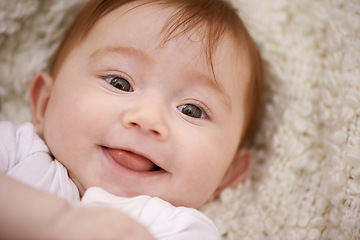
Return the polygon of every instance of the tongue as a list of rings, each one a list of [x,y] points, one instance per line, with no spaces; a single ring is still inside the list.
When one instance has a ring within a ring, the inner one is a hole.
[[[124,167],[134,171],[141,172],[151,171],[155,171],[157,167],[153,162],[148,159],[144,157],[131,152],[122,150],[114,149],[107,149],[107,151],[112,159],[116,162]]]

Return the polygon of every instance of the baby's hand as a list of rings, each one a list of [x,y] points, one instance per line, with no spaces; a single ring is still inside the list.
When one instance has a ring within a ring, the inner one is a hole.
[[[64,214],[59,218],[54,221],[45,233],[44,239],[72,239],[77,240],[82,239],[86,240],[95,239],[108,239],[135,240],[155,240],[144,226],[131,218],[126,214],[114,209],[95,207],[74,207],[65,210]]]

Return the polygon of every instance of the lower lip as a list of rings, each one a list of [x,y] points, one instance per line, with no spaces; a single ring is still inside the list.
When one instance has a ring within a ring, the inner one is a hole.
[[[162,169],[155,171],[136,171],[128,168],[122,165],[113,159],[110,155],[107,148],[106,147],[102,147],[102,149],[106,158],[110,164],[113,169],[116,169],[124,173],[125,173],[142,176],[142,177],[147,176],[155,176],[165,172],[163,169]]]

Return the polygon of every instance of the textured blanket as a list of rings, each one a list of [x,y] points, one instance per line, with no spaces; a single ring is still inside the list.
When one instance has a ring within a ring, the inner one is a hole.
[[[246,24],[259,46],[266,66],[266,101],[264,114],[254,147],[255,161],[251,176],[248,180],[234,189],[226,189],[218,200],[206,205],[201,210],[214,220],[224,239],[360,239],[360,0],[233,0]],[[29,83],[36,72],[46,69],[49,58],[56,47],[64,29],[85,0],[0,0],[0,120],[11,120],[18,123],[31,119],[27,99]]]

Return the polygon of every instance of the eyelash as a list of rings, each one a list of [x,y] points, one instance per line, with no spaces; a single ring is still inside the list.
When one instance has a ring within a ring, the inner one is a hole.
[[[116,74],[108,74],[100,76],[100,77],[108,83],[115,88],[116,88],[121,91],[128,92],[133,92],[133,89],[132,84],[130,79],[126,74],[122,73],[118,73]],[[122,79],[128,82],[130,89],[131,90],[127,91],[120,89],[116,87],[112,84],[111,85],[112,80],[117,79],[115,78]],[[110,80],[107,79],[111,78],[110,79]]]
[[[201,110],[204,115],[204,117],[199,119],[206,119],[211,120],[210,117],[210,110],[206,105],[199,101],[195,100],[192,100],[188,102],[178,106],[177,108],[178,108],[185,105],[193,105],[197,107]],[[193,116],[192,118],[194,118]]]

